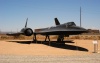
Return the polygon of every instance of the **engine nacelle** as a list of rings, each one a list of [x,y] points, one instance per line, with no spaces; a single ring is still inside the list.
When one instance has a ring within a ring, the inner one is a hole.
[[[24,32],[25,35],[27,36],[31,36],[33,34],[33,30],[31,28],[27,28]]]
[[[33,30],[30,28],[24,28],[20,31],[24,34],[23,35],[27,36],[31,36],[33,34]]]

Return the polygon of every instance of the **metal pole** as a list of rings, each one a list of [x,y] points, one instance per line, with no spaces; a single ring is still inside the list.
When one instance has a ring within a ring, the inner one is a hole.
[[[78,52],[78,45],[76,41],[76,49]]]
[[[81,6],[80,8],[80,28],[81,26]]]
[[[94,44],[94,53],[96,53],[96,44]]]

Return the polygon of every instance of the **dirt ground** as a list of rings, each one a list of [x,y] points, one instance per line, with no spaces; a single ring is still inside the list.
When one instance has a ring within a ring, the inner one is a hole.
[[[12,40],[6,41],[2,40],[4,41],[0,41],[0,55],[44,55],[48,56],[51,55],[49,56],[55,55],[59,56],[60,55],[85,55],[96,54],[92,52],[94,52],[94,49],[93,40],[73,40],[73,42],[69,42],[64,45],[60,45],[55,43],[50,43],[50,45],[47,44],[49,43],[41,43],[43,42],[37,43],[31,43],[31,40],[24,40],[26,41],[22,40]],[[100,40],[98,40],[98,51],[97,51],[99,55],[100,49]]]

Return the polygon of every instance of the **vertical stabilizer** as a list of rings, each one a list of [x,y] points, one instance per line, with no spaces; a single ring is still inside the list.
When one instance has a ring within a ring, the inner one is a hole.
[[[28,17],[26,20],[25,29],[27,26]]]
[[[60,25],[60,23],[56,17],[55,19],[55,23],[56,25]]]

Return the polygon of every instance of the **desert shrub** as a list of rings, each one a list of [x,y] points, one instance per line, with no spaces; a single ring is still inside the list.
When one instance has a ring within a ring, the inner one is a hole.
[[[9,38],[6,36],[1,36],[0,38],[1,40]]]
[[[56,35],[51,38],[53,39],[57,39],[59,37]]]
[[[79,36],[75,36],[75,39],[80,39],[80,37]]]
[[[98,36],[98,40],[100,40],[100,36]]]
[[[18,37],[16,38],[21,40],[25,39],[25,36],[21,35]]]

